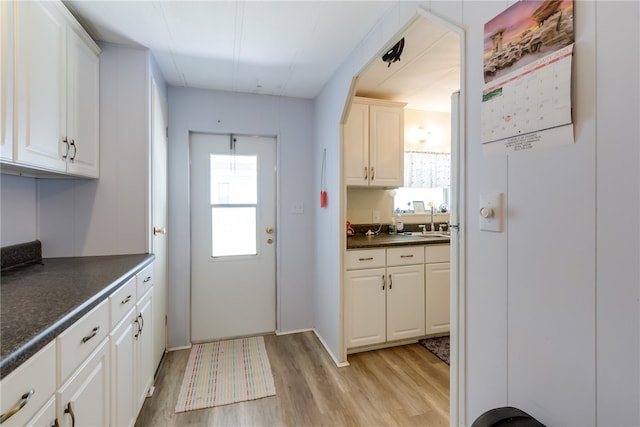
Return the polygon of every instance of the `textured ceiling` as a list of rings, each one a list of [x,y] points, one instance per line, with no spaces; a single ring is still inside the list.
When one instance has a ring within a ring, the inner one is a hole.
[[[169,85],[313,99],[335,71],[388,10],[395,5],[394,1],[146,1],[96,1],[76,0],[64,2],[96,40],[149,48]],[[381,61],[374,61],[361,78],[358,89],[363,94],[408,102],[410,107],[440,111],[449,105],[449,94],[457,88],[459,79],[453,69],[458,66],[457,39],[438,25],[421,18],[405,35],[407,41],[400,61],[389,66]],[[454,83],[449,80],[455,74]]]

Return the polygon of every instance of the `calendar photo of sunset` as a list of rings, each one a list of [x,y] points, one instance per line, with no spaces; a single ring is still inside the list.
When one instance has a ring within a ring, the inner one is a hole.
[[[573,12],[573,0],[521,0],[485,24],[484,31],[484,79],[486,83],[518,69],[573,43],[574,39]]]

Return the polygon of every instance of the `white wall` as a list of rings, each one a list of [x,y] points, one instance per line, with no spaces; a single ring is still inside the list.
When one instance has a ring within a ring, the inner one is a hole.
[[[480,142],[480,100],[482,88],[482,37],[484,23],[514,3],[505,1],[472,1],[458,2],[430,1],[423,5],[434,13],[462,26],[466,32],[466,113],[467,187],[462,223],[466,236],[466,284],[462,284],[466,297],[466,414],[465,425],[490,408],[507,405],[518,406],[548,425],[640,425],[640,270],[640,231],[640,158],[639,147],[640,90],[638,86],[640,38],[637,25],[640,5],[636,2],[577,2],[575,6],[576,45],[574,58],[573,91],[575,144],[505,156],[485,157]],[[339,193],[339,117],[351,78],[408,19],[410,4],[400,3],[374,29],[348,61],[342,65],[316,101],[316,157],[327,146],[330,165],[336,165],[329,177],[329,193]],[[336,359],[341,359],[340,291],[340,254],[344,238],[340,214],[343,207],[332,203],[327,210],[318,210],[317,228],[337,230],[330,234],[318,234],[315,300],[316,328]],[[507,223],[503,233],[480,232],[477,225],[478,195],[483,192],[503,192],[506,196]]]
[[[148,159],[149,136],[148,104],[149,54],[147,50],[130,48],[108,44],[101,44],[102,52],[100,56],[100,178],[96,180],[39,180],[39,223],[44,257],[84,256],[141,253],[147,253]]]
[[[317,205],[319,196],[313,187],[314,172],[313,155],[313,103],[308,100],[169,87],[169,228],[171,237],[169,241],[169,347],[178,347],[190,344],[190,287],[189,166],[189,132],[229,133],[271,135],[278,136],[278,174],[277,281],[278,303],[277,324],[278,332],[286,332],[313,327],[312,303],[314,252],[313,235],[314,237],[313,207]],[[291,214],[291,205],[295,202],[304,202],[304,215]]]
[[[36,213],[37,191],[36,180],[32,178],[15,176],[2,174],[0,177],[0,246],[3,247],[11,245],[37,240],[37,220]]]

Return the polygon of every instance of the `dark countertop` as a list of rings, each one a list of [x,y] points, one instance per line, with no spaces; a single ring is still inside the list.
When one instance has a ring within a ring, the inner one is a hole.
[[[450,237],[428,236],[424,236],[418,233],[410,235],[386,234],[379,233],[372,236],[360,235],[347,237],[347,250],[354,249],[376,248],[387,247],[413,245],[422,245],[435,244],[450,243]]]
[[[154,254],[126,255],[60,258],[45,258],[42,265],[32,265],[1,272],[0,301],[0,379],[6,376],[85,314],[101,302],[155,258]]]

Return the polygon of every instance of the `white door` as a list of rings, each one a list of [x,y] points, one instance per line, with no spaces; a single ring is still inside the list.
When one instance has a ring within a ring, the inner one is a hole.
[[[161,96],[154,81],[152,81],[152,173],[151,186],[152,196],[151,223],[152,227],[151,250],[155,255],[154,266],[154,289],[153,328],[154,339],[153,362],[154,368],[158,366],[166,348],[167,334],[166,318],[168,285],[167,280],[167,234],[166,226],[168,221],[167,188],[167,109],[166,102]]]
[[[194,134],[190,137],[191,265],[191,342],[201,342],[224,338],[274,332],[276,327],[276,285],[275,278],[276,252],[275,248],[276,150],[276,138],[226,135]]]

